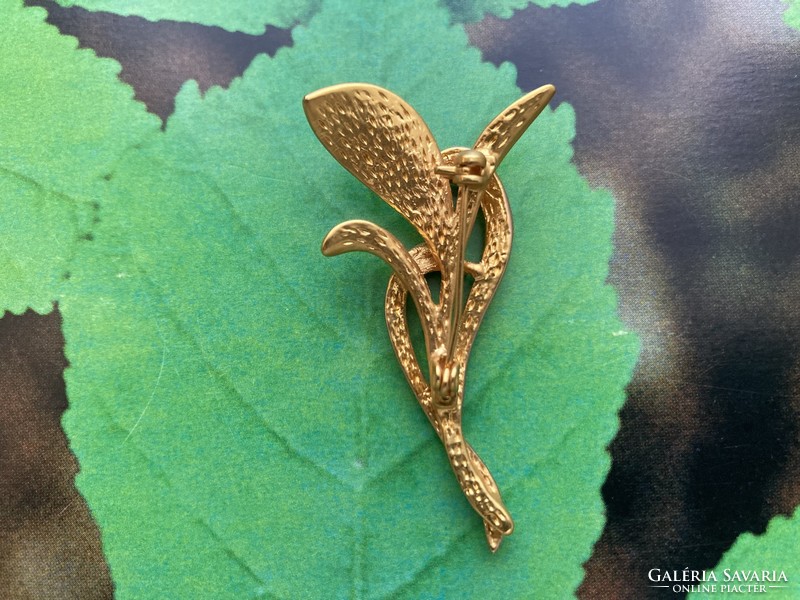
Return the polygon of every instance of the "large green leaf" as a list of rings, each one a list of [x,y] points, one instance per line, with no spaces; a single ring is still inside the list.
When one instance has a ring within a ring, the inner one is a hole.
[[[257,35],[263,33],[266,25],[289,27],[299,22],[304,22],[319,10],[321,0],[294,0],[290,2],[278,0],[236,0],[232,2],[222,3],[211,0],[188,2],[181,0],[56,0],[63,6],[79,6],[94,11],[105,11],[127,16],[139,16],[153,21],[166,19],[221,27],[231,31],[240,31]],[[487,14],[508,18],[516,11],[534,3],[542,7],[559,6],[563,7],[573,3],[587,4],[597,0],[440,0],[451,13],[451,18],[457,22],[470,22],[480,20]]]
[[[261,55],[228,90],[212,89],[202,99],[195,84],[184,87],[167,129],[121,160],[110,179],[111,195],[101,203],[93,241],[81,246],[61,301],[70,367],[66,375],[71,406],[64,424],[82,468],[78,484],[97,517],[119,598],[175,598],[444,596],[536,597],[573,591],[604,521],[600,489],[610,462],[605,449],[617,428],[616,414],[637,353],[636,339],[623,330],[615,314],[615,293],[605,284],[614,218],[610,194],[590,189],[571,163],[574,115],[569,105],[544,112],[499,170],[511,199],[517,234],[509,268],[474,348],[465,403],[465,433],[495,475],[518,527],[496,556],[486,550],[481,523],[460,492],[438,441],[404,381],[383,328],[383,293],[390,271],[369,255],[323,259],[318,245],[330,227],[347,218],[373,219],[413,244],[410,227],[341,168],[318,143],[305,122],[300,102],[304,93],[344,80],[376,82],[402,95],[424,115],[442,146],[471,144],[492,116],[520,95],[513,66],[483,64],[461,29],[447,26],[451,16],[431,2],[397,2],[389,6],[364,1],[332,1],[273,59]]]
[[[797,514],[791,519],[780,517],[772,519],[766,532],[760,536],[756,536],[751,533],[742,534],[713,570],[716,581],[709,580],[705,586],[717,586],[714,591],[698,591],[688,596],[693,599],[710,598],[741,597],[745,592],[740,589],[749,585],[764,586],[763,592],[773,592],[780,598],[795,598],[800,596],[800,570],[798,566],[797,551],[800,540],[800,521]],[[758,581],[753,580],[754,571],[758,576]],[[771,581],[763,578],[766,571]],[[785,580],[779,574],[785,574]],[[751,581],[743,581],[746,577]]]
[[[46,14],[42,9],[23,8],[21,2],[8,0],[0,3],[0,199],[2,206],[0,225],[0,310],[19,312],[31,307],[40,312],[48,312],[57,296],[60,283],[68,274],[68,264],[77,246],[91,238],[96,204],[105,183],[103,178],[126,149],[159,127],[157,119],[145,113],[143,105],[132,101],[132,90],[117,80],[119,65],[113,61],[98,59],[90,50],[77,50],[75,38],[61,36],[56,29],[43,22]]]
[[[79,6],[92,11],[104,11],[126,16],[139,16],[152,21],[167,20],[190,22],[258,35],[264,33],[266,25],[281,27],[289,27],[306,20],[319,9],[320,0],[236,0],[229,2],[220,2],[216,0],[196,0],[189,2],[185,0],[56,0],[63,6]]]
[[[785,22],[790,26],[796,29],[800,30],[800,2],[797,0],[783,0],[789,5],[783,16]]]

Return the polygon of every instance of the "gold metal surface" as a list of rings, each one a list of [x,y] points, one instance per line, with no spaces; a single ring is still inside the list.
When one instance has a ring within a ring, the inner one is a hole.
[[[504,536],[512,533],[514,524],[490,472],[463,436],[461,422],[467,361],[477,330],[506,267],[511,245],[512,225],[507,196],[494,170],[552,97],[556,89],[549,84],[527,94],[500,113],[481,134],[473,148],[451,148],[441,152],[423,119],[403,100],[387,90],[368,84],[353,83],[331,86],[305,96],[303,105],[308,121],[320,141],[342,165],[415,226],[424,242],[409,251],[389,232],[370,221],[347,221],[335,227],[323,240],[322,251],[327,257],[360,249],[378,256],[394,269],[386,294],[385,316],[391,342],[409,384],[443,444],[456,478],[471,505],[482,518],[489,547],[495,552]],[[429,371],[425,378],[411,343],[405,306],[409,295],[414,303],[422,326]],[[486,228],[481,262],[466,262],[465,249],[479,209],[484,213]],[[438,302],[434,302],[425,275],[436,271],[442,276]],[[474,279],[468,295],[464,301],[465,274]],[[450,183],[459,187],[454,207]]]

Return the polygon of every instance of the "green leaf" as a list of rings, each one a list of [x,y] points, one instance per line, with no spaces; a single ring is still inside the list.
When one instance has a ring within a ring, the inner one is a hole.
[[[93,11],[103,11],[125,16],[139,16],[151,21],[168,20],[197,23],[210,26],[216,26],[232,31],[239,31],[255,35],[264,33],[266,25],[285,28],[293,26],[299,22],[304,22],[319,10],[320,0],[236,0],[232,2],[220,2],[216,0],[196,0],[189,2],[185,0],[55,0],[63,6],[78,6]]]
[[[117,80],[119,65],[113,61],[98,59],[90,50],[76,50],[77,40],[61,36],[55,28],[44,23],[45,11],[38,8],[23,8],[21,2],[7,1],[0,3],[0,142],[0,194],[3,216],[0,220],[0,311],[22,312],[29,306],[40,312],[50,311],[77,245],[91,237],[96,204],[107,173],[125,150],[147,134],[157,131],[159,122],[132,99],[132,90]]]
[[[238,0],[234,2],[220,3],[213,0],[202,0],[191,2],[180,0],[55,0],[63,6],[78,6],[93,11],[104,11],[125,16],[138,16],[152,21],[167,20],[190,22],[258,35],[263,33],[266,25],[287,28],[306,21],[319,11],[321,0],[295,0],[288,2],[277,0]],[[480,20],[489,14],[504,18],[512,16],[513,12],[534,4],[546,8],[552,6],[564,7],[574,3],[584,5],[597,0],[441,0],[442,5],[449,9],[454,22],[472,22]]]
[[[789,5],[783,15],[784,21],[791,27],[800,30],[800,1],[796,0],[785,0],[783,1]]]
[[[403,379],[383,327],[383,294],[391,271],[374,257],[353,255],[326,260],[318,250],[330,227],[348,218],[369,218],[415,244],[410,226],[338,165],[319,144],[305,121],[300,101],[304,94],[339,81],[372,81],[399,93],[424,116],[442,146],[471,145],[488,121],[520,95],[512,65],[487,65],[446,12],[432,2],[332,1],[273,58],[260,56],[228,90],[212,89],[203,97],[191,82],[182,90],[166,131],[121,161],[110,182],[114,197],[103,203],[94,242],[84,246],[60,303],[70,365],[66,376],[71,407],[63,421],[82,468],[77,482],[97,518],[119,598],[178,598],[485,597],[522,598],[574,591],[604,520],[600,488],[610,464],[606,449],[617,428],[617,414],[637,353],[637,341],[618,323],[614,290],[605,284],[613,226],[613,202],[609,193],[590,189],[571,163],[574,113],[568,105],[544,112],[499,169],[512,205],[517,234],[506,277],[478,335],[468,376],[464,418],[466,435],[493,473],[518,527],[495,556],[486,549],[481,520],[462,496],[439,442]]]
[[[761,537],[748,533],[741,535],[713,570],[716,581],[708,581],[706,585],[716,585],[716,591],[695,592],[689,595],[690,599],[712,598],[741,597],[743,592],[734,590],[731,586],[764,585],[764,592],[773,592],[781,598],[797,597],[800,592],[800,572],[797,561],[797,550],[800,539],[800,519],[797,512],[793,518],[777,517],[771,521],[766,532]],[[759,575],[759,581],[744,581],[745,572],[751,580],[754,571]],[[763,581],[763,571],[768,571],[771,581]],[[785,575],[786,581],[777,581],[782,571]],[[773,588],[769,586],[781,586],[781,588]]]
[[[571,4],[586,5],[597,0],[441,0],[451,13],[455,22],[469,23],[482,20],[487,14],[506,19],[512,16],[514,11],[523,9],[533,4],[543,8],[548,8],[552,6],[565,7]]]

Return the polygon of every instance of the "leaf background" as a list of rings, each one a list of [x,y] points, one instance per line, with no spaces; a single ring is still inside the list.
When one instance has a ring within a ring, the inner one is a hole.
[[[676,10],[656,3],[600,2],[592,6],[558,11],[526,10],[507,23],[489,20],[470,30],[472,39],[492,61],[511,57],[518,66],[520,86],[528,87],[546,77],[577,109],[576,161],[593,180],[612,186],[619,201],[617,250],[610,275],[621,291],[622,315],[643,337],[643,353],[622,418],[622,430],[612,449],[615,463],[604,491],[611,519],[590,563],[582,597],[650,597],[642,579],[654,564],[677,569],[710,566],[742,529],[762,530],[769,516],[795,506],[796,458],[794,424],[796,279],[794,275],[795,171],[792,160],[796,127],[796,34],[781,26],[782,3],[687,3]],[[752,102],[742,102],[740,89],[761,89]],[[150,30],[137,24],[133,38],[144,38]],[[94,36],[112,50],[118,40]]]
[[[48,312],[77,246],[90,232],[95,207],[103,194],[103,179],[123,151],[157,129],[157,119],[146,113],[143,106],[131,102],[132,91],[115,84],[119,66],[111,60],[100,60],[89,50],[75,52],[77,40],[59,35],[57,30],[42,23],[46,13],[40,9],[24,10],[14,2],[4,2],[0,7],[3,26],[1,74],[3,107],[0,117],[0,133],[5,149],[0,160],[0,194],[4,198],[3,243],[0,252],[3,276],[0,286],[0,302],[4,309],[19,313],[30,307],[41,312]],[[42,82],[32,95],[29,84],[30,80]]]
[[[307,22],[309,18],[320,10],[322,0],[296,0],[292,2],[280,2],[276,0],[243,0],[223,6],[210,0],[204,0],[188,4],[173,0],[59,0],[59,4],[66,7],[78,6],[93,11],[103,11],[126,16],[138,16],[154,21],[166,19],[221,27],[230,31],[239,31],[256,35],[263,33],[265,26],[288,27]],[[487,15],[494,15],[504,18],[510,17],[514,11],[532,4],[544,7],[555,6],[566,6],[573,3],[587,4],[596,0],[441,0],[440,5],[448,10],[453,22],[475,22]]]
[[[418,595],[423,591],[463,594],[463,584],[520,597],[547,586],[575,588],[603,518],[598,489],[608,464],[603,451],[615,428],[614,404],[635,357],[635,345],[626,342],[613,315],[613,292],[603,289],[612,215],[609,196],[590,193],[569,164],[572,113],[566,107],[540,121],[541,143],[523,143],[505,169],[536,173],[530,180],[508,178],[509,194],[532,199],[519,202],[517,260],[508,277],[522,283],[497,299],[497,314],[514,318],[513,325],[492,318],[478,347],[473,382],[477,397],[493,398],[467,409],[468,430],[493,440],[481,447],[486,461],[506,465],[507,493],[537,513],[501,558],[490,557],[482,546],[482,529],[450,480],[426,476],[433,469],[448,471],[439,446],[408,391],[398,405],[398,390],[406,389],[381,329],[385,268],[356,257],[358,285],[354,285],[352,264],[329,265],[318,257],[320,233],[349,215],[370,217],[397,229],[400,220],[358,186],[314,142],[297,101],[304,92],[341,80],[364,78],[395,89],[426,114],[435,132],[456,129],[466,116],[440,101],[444,89],[458,99],[465,114],[485,113],[463,136],[472,140],[496,110],[518,95],[511,70],[482,65],[458,29],[448,29],[448,15],[432,5],[409,21],[406,33],[386,38],[374,23],[397,23],[409,9],[329,4],[274,60],[258,58],[239,81],[202,99],[190,84],[178,98],[166,132],[126,159],[111,181],[118,202],[103,207],[102,224],[85,260],[95,269],[75,272],[60,304],[70,363],[66,386],[74,404],[64,423],[83,469],[78,481],[103,526],[105,545],[119,596],[147,597],[170,585],[181,598],[201,592],[178,583],[197,580],[206,594],[237,596],[260,589],[277,597]],[[138,568],[164,552],[141,525],[163,498],[177,510],[152,523],[157,533],[209,551],[198,563],[209,567],[198,575],[195,560],[171,564],[143,579]],[[110,478],[123,450],[136,457],[123,477],[137,473],[136,498],[126,501],[121,482]],[[562,550],[550,523],[570,524],[574,545]],[[573,245],[572,232],[588,220],[597,224],[585,245]],[[104,398],[108,430],[94,430],[104,419],[94,406]],[[468,65],[467,74],[450,70],[451,56]],[[206,529],[189,536],[183,526],[188,520]],[[381,45],[380,54],[362,55],[358,49]],[[586,515],[579,521],[564,518],[578,509]],[[457,515],[455,524],[442,526],[444,515]],[[594,435],[573,435],[590,423]],[[339,46],[328,62],[325,57],[335,40]],[[546,201],[524,191],[538,187]],[[533,420],[539,424],[533,431],[519,425]],[[538,290],[535,304],[525,290]],[[597,384],[601,371],[610,383]]]
[[[614,317],[614,294],[605,284],[613,210],[609,194],[590,191],[570,163],[574,114],[566,106],[540,119],[543,143],[524,142],[505,165],[521,174],[506,181],[511,194],[521,196],[519,257],[507,276],[521,283],[497,299],[498,312],[514,322],[487,320],[474,387],[497,398],[467,410],[468,429],[495,440],[483,453],[486,460],[506,463],[507,498],[519,497],[531,517],[500,560],[483,551],[481,527],[451,481],[427,476],[431,468],[447,469],[437,442],[414,402],[387,407],[404,387],[385,340],[372,335],[381,321],[382,287],[347,289],[352,266],[328,271],[317,256],[320,233],[350,213],[385,220],[376,201],[326,157],[304,125],[299,103],[303,93],[336,81],[363,78],[394,88],[427,114],[434,130],[457,128],[468,114],[482,119],[461,135],[473,140],[497,110],[519,96],[512,69],[483,65],[459,28],[449,28],[450,15],[432,3],[409,19],[410,5],[391,8],[330,2],[276,59],[260,58],[227,90],[211,90],[202,101],[195,86],[180,95],[166,131],[132,145],[97,185],[103,185],[89,243],[79,246],[58,298],[70,366],[65,379],[73,407],[63,421],[82,469],[77,482],[99,522],[119,597],[159,597],[167,587],[178,597],[264,595],[294,597],[417,595],[424,590],[461,594],[480,585],[518,597],[549,587],[574,589],[603,521],[599,488],[609,464],[604,448],[616,427],[616,411],[636,355],[636,344]],[[387,270],[364,265],[367,280],[386,281]],[[462,524],[437,530],[443,516],[456,514]],[[459,100],[456,109],[441,102],[443,89]],[[381,23],[406,25],[388,38]],[[558,535],[567,531],[574,543],[561,549]],[[574,244],[575,229],[584,229],[583,244]],[[450,69],[454,56],[466,72]],[[544,199],[531,198],[530,188],[538,188]],[[364,56],[363,46],[381,50]]]
[[[281,2],[274,0],[250,0],[224,4],[207,0],[189,3],[172,0],[60,0],[60,4],[66,7],[78,6],[92,11],[109,12],[125,16],[139,16],[151,21],[170,20],[196,23],[209,26],[217,26],[230,31],[239,31],[256,35],[263,33],[267,25],[286,28],[294,25],[301,21],[305,21],[320,8],[321,0],[299,0],[291,2]]]

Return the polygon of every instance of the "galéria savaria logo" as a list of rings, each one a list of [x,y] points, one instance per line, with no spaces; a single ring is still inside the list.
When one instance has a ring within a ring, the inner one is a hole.
[[[797,590],[797,586],[791,583],[784,570],[726,569],[717,571],[711,570],[694,570],[687,568],[683,570],[673,570],[654,568],[648,571],[649,588],[662,588],[666,591],[683,594],[688,593],[714,593],[759,594],[786,591],[790,589]]]

